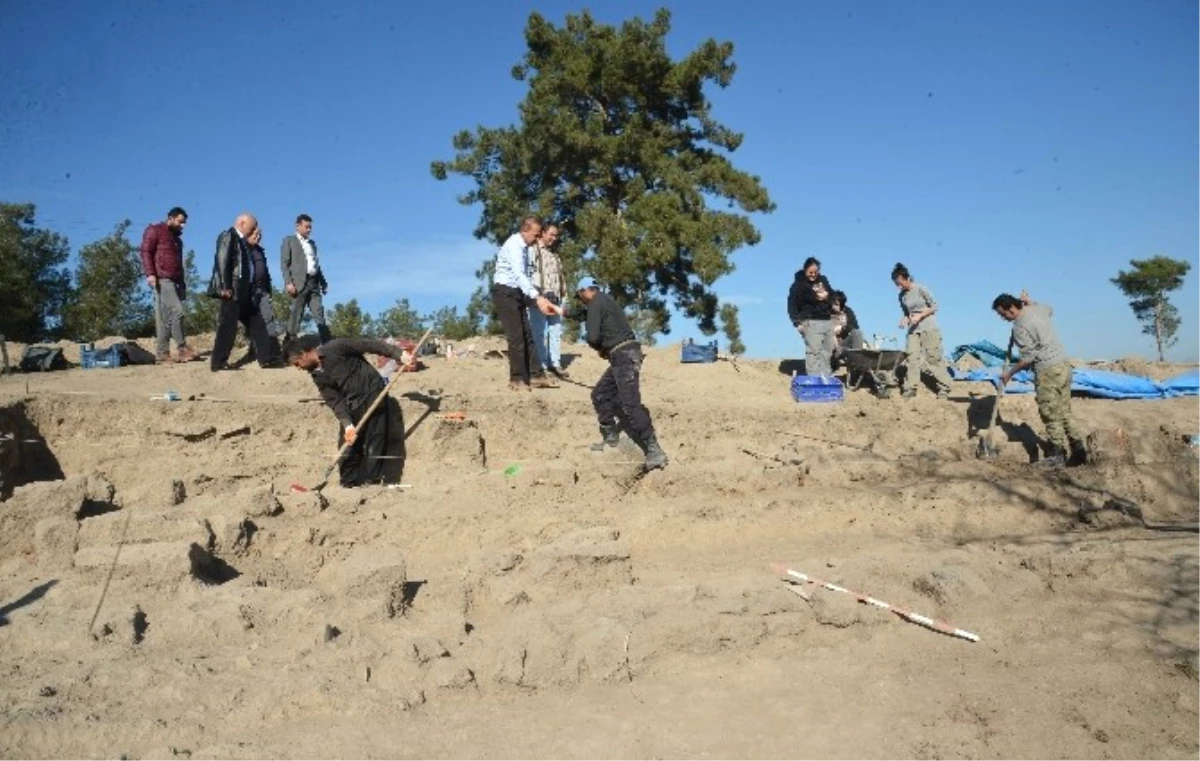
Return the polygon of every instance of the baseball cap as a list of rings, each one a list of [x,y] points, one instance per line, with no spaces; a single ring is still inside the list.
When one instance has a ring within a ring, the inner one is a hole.
[[[579,282],[575,291],[580,291],[591,288],[600,288],[599,284],[593,277],[584,277]]]

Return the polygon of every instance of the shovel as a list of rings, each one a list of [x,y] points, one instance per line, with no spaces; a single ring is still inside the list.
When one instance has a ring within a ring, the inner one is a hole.
[[[996,420],[1000,402],[1004,394],[1004,384],[999,384],[992,411],[988,428],[980,434],[976,456],[980,459],[995,459],[999,454],[992,440],[992,435]],[[1010,363],[1013,344],[1013,339],[1010,337],[1001,374],[1007,371]]]
[[[360,427],[367,421],[388,395],[394,385],[399,381],[403,374],[403,366],[398,366],[393,377],[380,393],[357,423],[355,427]],[[332,473],[352,446],[354,442],[346,442],[340,449],[336,458],[325,471],[322,479],[311,491],[319,493],[326,487]],[[431,327],[421,339],[411,353],[412,361],[416,361],[422,347],[432,332]],[[306,492],[310,490],[299,484],[293,484],[291,488],[293,492]]]

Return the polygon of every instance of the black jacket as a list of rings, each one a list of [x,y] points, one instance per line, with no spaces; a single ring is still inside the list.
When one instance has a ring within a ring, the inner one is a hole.
[[[321,358],[321,366],[309,373],[323,398],[343,426],[354,425],[386,385],[376,368],[364,358],[364,354],[375,354],[390,357],[402,363],[403,348],[379,340],[342,338],[332,340],[320,346],[316,351]]]
[[[586,336],[589,346],[598,351],[602,357],[607,357],[610,351],[619,345],[637,340],[622,309],[612,297],[603,292],[597,292],[591,302],[586,305]],[[571,310],[573,315],[577,314],[576,310]]]
[[[242,302],[249,301],[251,292],[251,279],[247,270],[252,268],[249,257],[249,243],[243,240],[232,226],[220,234],[217,240],[214,265],[213,284],[218,290],[231,291],[235,300]]]
[[[843,311],[847,319],[844,331],[841,337],[844,338],[849,335],[851,331],[861,329],[853,310],[847,305],[843,306]]]
[[[788,300],[788,312],[791,322],[796,325],[805,320],[829,320],[831,316],[830,300],[832,297],[833,289],[824,275],[819,275],[815,282],[811,282],[804,276],[804,272],[801,270],[796,272],[794,281],[789,291]],[[825,301],[819,301],[814,292],[814,287],[818,284],[823,285],[828,295]]]

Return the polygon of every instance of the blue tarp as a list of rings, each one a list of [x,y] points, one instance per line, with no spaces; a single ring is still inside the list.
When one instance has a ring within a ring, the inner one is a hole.
[[[1089,368],[1075,368],[1072,377],[1072,390],[1100,398],[1119,399],[1152,399],[1183,396],[1192,396],[1200,394],[1200,371],[1192,371],[1160,383],[1145,377]],[[998,386],[999,368],[982,368],[964,372],[950,367],[952,377],[957,380],[989,382]],[[1023,370],[1015,375],[1005,390],[1006,394],[1032,393],[1034,389],[1032,372]]]
[[[962,356],[969,354],[982,362],[988,367],[1002,367],[1005,357],[1005,351],[989,341],[982,340],[971,344],[960,345],[953,350],[951,357],[952,361],[957,362]],[[1014,362],[1016,357],[1014,351]]]

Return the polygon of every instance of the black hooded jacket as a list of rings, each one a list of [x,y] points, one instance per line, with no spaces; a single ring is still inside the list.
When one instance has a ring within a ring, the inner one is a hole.
[[[795,273],[795,278],[788,295],[788,315],[794,326],[806,320],[830,320],[832,312],[830,304],[832,297],[833,289],[824,275],[818,275],[817,280],[811,282],[805,277],[803,269]],[[825,301],[817,300],[814,290],[817,284],[823,285],[828,295]]]

